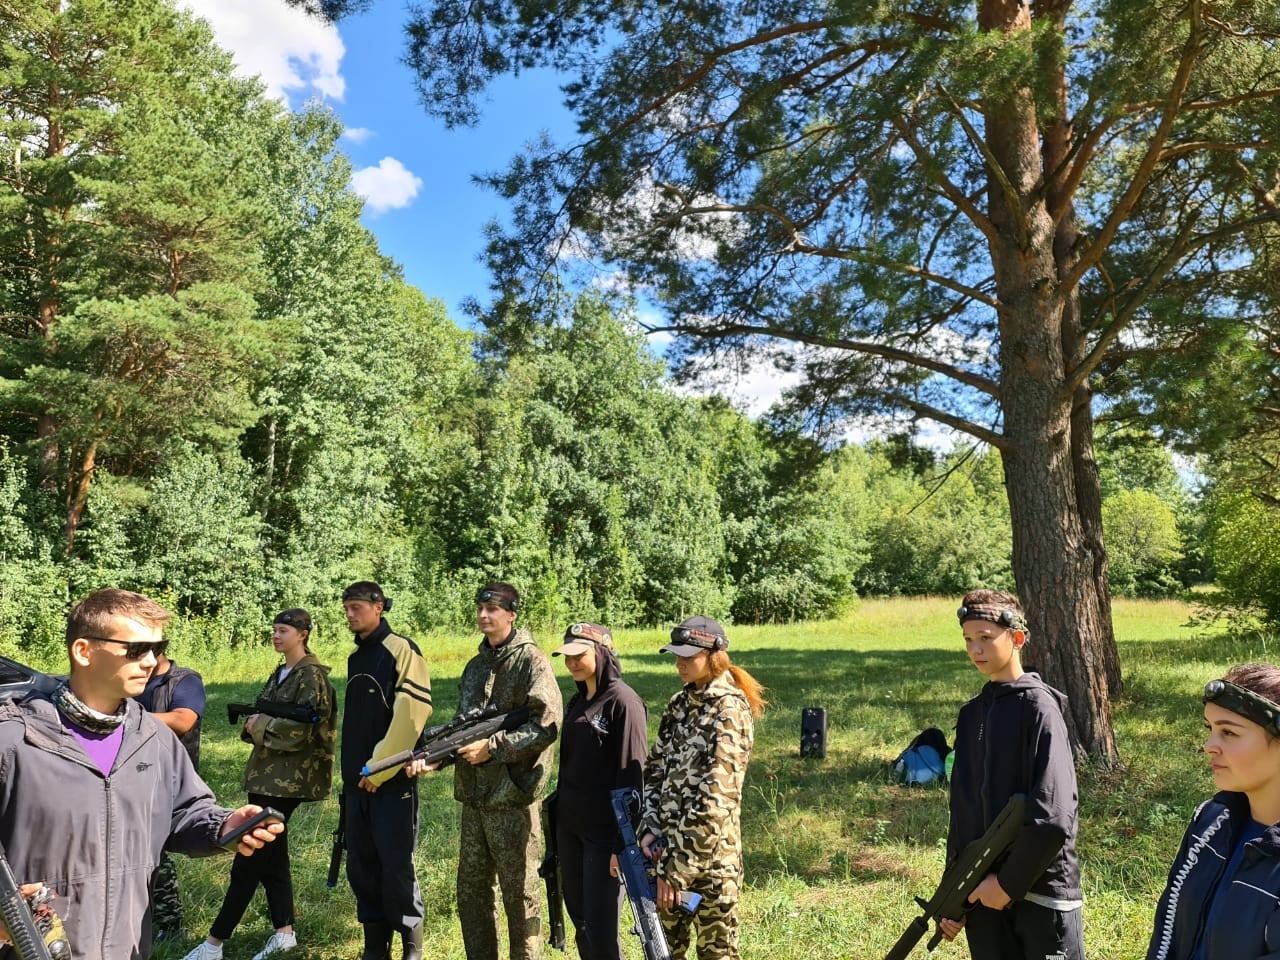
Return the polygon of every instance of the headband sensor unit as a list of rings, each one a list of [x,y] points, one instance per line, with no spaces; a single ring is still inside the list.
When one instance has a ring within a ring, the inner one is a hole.
[[[483,589],[477,593],[475,602],[477,606],[489,603],[494,604],[513,613],[518,612],[519,601],[505,592],[491,589]]]
[[[981,620],[994,623],[1005,628],[1028,632],[1027,622],[1024,616],[1011,608],[996,605],[984,604],[974,604],[969,606],[960,606],[957,611],[957,618],[960,625],[972,620]]]
[[[1202,702],[1211,703],[1244,717],[1263,727],[1271,735],[1280,737],[1280,705],[1254,692],[1223,679],[1216,679],[1208,682],[1204,689]]]
[[[728,649],[728,637],[710,632],[687,627],[676,627],[671,631],[670,636],[672,644],[681,646],[690,645],[713,651]]]

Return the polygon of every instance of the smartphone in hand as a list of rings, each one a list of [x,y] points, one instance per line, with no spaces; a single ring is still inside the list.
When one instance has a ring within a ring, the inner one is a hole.
[[[265,807],[260,812],[229,832],[219,838],[218,845],[229,852],[235,852],[239,841],[247,834],[259,827],[266,826],[272,823],[283,823],[285,818],[280,812],[270,807]]]

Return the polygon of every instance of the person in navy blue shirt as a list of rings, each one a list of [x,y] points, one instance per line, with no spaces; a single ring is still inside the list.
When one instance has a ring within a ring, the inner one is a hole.
[[[1197,809],[1170,870],[1168,881],[1157,908],[1147,960],[1280,960],[1280,780],[1280,668],[1265,664],[1244,664],[1207,684],[1203,694],[1204,718],[1208,732],[1204,747],[1219,792]]]
[[[180,666],[162,651],[157,654],[156,665],[143,691],[134,698],[142,707],[173,732],[185,749],[195,769],[199,773],[201,726],[206,704],[206,692],[201,675],[194,669]],[[183,910],[180,895],[177,869],[173,859],[164,853],[157,871],[152,893],[153,939],[158,942],[180,939],[183,934]]]

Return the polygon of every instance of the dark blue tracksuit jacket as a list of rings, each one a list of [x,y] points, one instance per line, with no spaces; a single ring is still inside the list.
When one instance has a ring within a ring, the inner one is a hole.
[[[1235,876],[1229,880],[1222,877],[1238,837],[1249,818],[1249,805],[1245,794],[1221,791],[1197,810],[1170,870],[1168,883],[1157,907],[1154,930],[1147,955],[1148,960],[1190,960],[1201,936],[1205,937],[1203,960],[1280,960],[1280,824],[1270,826],[1262,837],[1249,842]],[[1205,927],[1215,894],[1226,900],[1218,906],[1213,927]]]

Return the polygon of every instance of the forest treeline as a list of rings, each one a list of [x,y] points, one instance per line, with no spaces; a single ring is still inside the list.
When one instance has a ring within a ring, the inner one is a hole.
[[[862,594],[958,593],[976,584],[1011,585],[1009,517],[999,458],[980,445],[934,454],[905,433],[869,443],[820,446],[777,424],[749,419],[722,400],[675,389],[625,304],[594,293],[562,296],[519,341],[461,328],[437,301],[408,284],[362,224],[336,117],[318,106],[291,113],[239,76],[204,24],[158,0],[88,0],[60,8],[26,3],[4,13],[0,59],[0,219],[0,649],[55,647],[68,598],[109,583],[159,596],[217,642],[260,635],[265,617],[286,604],[333,612],[343,584],[376,577],[396,600],[399,621],[418,628],[467,622],[475,585],[494,575],[519,583],[537,623],[591,617],[617,626],[674,621],[695,610],[749,622],[819,618],[843,612]],[[1167,595],[1219,572],[1243,585],[1258,569],[1233,561],[1235,548],[1267,526],[1266,504],[1232,490],[1193,499],[1164,447],[1145,428],[1104,422],[1099,447],[1113,587],[1124,594]]]

